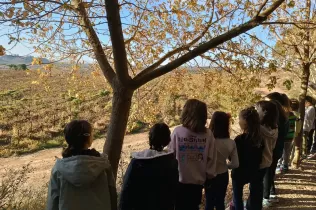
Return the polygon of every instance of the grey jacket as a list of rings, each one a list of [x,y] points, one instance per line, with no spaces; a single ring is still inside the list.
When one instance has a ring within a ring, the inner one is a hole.
[[[48,193],[47,210],[111,210],[116,209],[116,198],[115,184],[114,179],[108,159],[104,156],[102,157],[98,157],[83,155],[79,155],[71,157],[57,160],[54,167],[53,167],[49,184]]]
[[[276,143],[278,136],[278,129],[272,129],[261,125],[261,130],[260,128],[261,135],[263,138],[263,144],[264,144],[262,160],[260,167],[260,169],[267,168],[271,166],[273,159],[273,151],[276,145]]]

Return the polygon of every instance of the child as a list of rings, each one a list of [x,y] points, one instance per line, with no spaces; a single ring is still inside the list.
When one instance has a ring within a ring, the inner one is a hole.
[[[120,200],[120,210],[163,210],[174,210],[175,206],[176,190],[179,178],[177,161],[173,152],[167,149],[163,150],[171,142],[169,127],[163,123],[158,123],[152,127],[149,133],[149,144],[150,148],[140,152],[133,153],[132,158],[125,175]]]
[[[303,127],[303,149],[302,154],[304,158],[306,158],[308,154],[309,155],[312,148],[313,140],[312,135],[310,135],[313,129],[315,117],[315,109],[313,105],[313,98],[309,96],[306,96],[305,103],[306,110],[305,111],[305,115]]]
[[[211,131],[205,127],[207,119],[207,107],[205,103],[195,99],[189,99],[186,103],[182,112],[181,119],[182,125],[175,128],[171,136],[171,141],[168,147],[175,151],[176,157],[178,161],[179,175],[179,182],[176,203],[176,210],[199,210],[199,206],[201,202],[203,186],[207,178],[212,178],[216,176],[216,155],[215,140]]]
[[[230,139],[230,135],[229,131],[230,127],[230,116],[223,112],[215,112],[212,117],[210,125],[210,128],[215,138],[215,143],[217,152],[216,171],[217,176],[212,179],[208,179],[205,189],[206,203],[206,210],[213,210],[215,206],[217,210],[225,210],[225,200],[227,188],[229,180],[228,169],[233,169],[238,167],[239,165],[237,150],[236,145],[234,141]]]
[[[299,106],[298,101],[294,99],[294,102],[292,99],[290,102],[291,110],[293,110],[289,112],[289,130],[284,143],[284,148],[282,157],[279,161],[279,171],[277,168],[277,173],[279,172],[283,173],[287,173],[289,169],[290,156],[291,154],[293,143],[294,138],[297,136],[298,128],[298,124],[297,124],[299,117],[297,117],[298,113],[295,114],[294,109],[297,113]]]
[[[89,149],[92,143],[92,127],[89,122],[82,120],[74,120],[67,125],[64,130],[64,134],[68,147],[62,152],[63,159],[58,159],[53,167],[48,190],[48,197],[47,210],[82,210],[91,209],[100,210],[109,209],[113,210],[117,209],[116,192],[114,179],[108,159],[94,149]]]
[[[239,115],[239,124],[241,129],[243,133],[235,138],[235,141],[237,148],[239,160],[239,167],[232,170],[233,197],[235,210],[244,210],[243,199],[243,191],[244,185],[250,183],[256,176],[260,166],[262,160],[263,146],[263,140],[261,136],[260,129],[260,120],[259,115],[255,108],[256,107],[250,107],[241,111]]]
[[[260,134],[262,138],[264,149],[263,147],[262,159],[259,170],[250,181],[250,193],[247,204],[247,209],[251,209],[260,210],[262,209],[263,199],[263,179],[268,169],[271,165],[273,161],[273,150],[276,144],[278,133],[277,125],[278,117],[279,113],[277,107],[274,102],[266,101],[259,101],[255,107],[259,115],[260,123],[261,124],[260,129]]]
[[[284,142],[288,133],[289,127],[289,123],[288,119],[289,113],[289,100],[287,96],[278,92],[274,92],[267,95],[266,99],[271,101],[277,106],[279,114],[278,123],[278,136],[277,141],[275,147],[273,151],[273,160],[271,165],[266,172],[264,179],[264,207],[270,207],[274,203],[278,202],[278,199],[276,195],[275,184],[274,185],[275,176],[279,159],[282,157],[284,146]]]
[[[299,133],[301,132],[302,126],[302,122],[300,118],[299,107],[299,101],[296,99],[291,99],[291,107],[292,111],[296,118],[295,127],[294,139],[298,137]],[[299,160],[294,159],[294,156],[299,157],[300,149],[299,145],[295,145],[295,140],[292,145],[292,150],[290,160],[290,164],[292,161],[293,166],[296,167],[298,166]],[[296,152],[294,151],[297,151],[297,155],[295,154]]]

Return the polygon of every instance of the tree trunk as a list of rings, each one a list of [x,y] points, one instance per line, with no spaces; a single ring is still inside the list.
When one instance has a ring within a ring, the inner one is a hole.
[[[299,97],[299,107],[300,117],[302,124],[303,125],[305,114],[305,99],[307,94],[309,78],[310,76],[310,64],[308,63],[304,63],[301,77],[301,89]],[[303,127],[300,131],[299,135],[295,138],[294,142],[295,150],[294,156],[293,163],[294,168],[298,168],[300,164],[300,162],[302,151],[303,131]]]
[[[112,109],[109,128],[108,128],[106,141],[104,147],[104,153],[107,154],[112,167],[114,175],[116,179],[118,168],[119,162],[120,160],[122,147],[127,125],[131,104],[133,94],[134,90],[124,87],[120,82],[114,82],[116,83],[113,87]]]

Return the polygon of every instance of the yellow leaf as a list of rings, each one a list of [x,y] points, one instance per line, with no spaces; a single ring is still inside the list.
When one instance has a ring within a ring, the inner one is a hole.
[[[1,44],[0,46],[0,56],[6,55],[5,54],[5,49]]]
[[[6,12],[6,16],[9,18],[12,18],[13,17],[15,8],[13,7],[9,8]]]
[[[26,18],[28,15],[28,11],[23,11],[23,18]]]

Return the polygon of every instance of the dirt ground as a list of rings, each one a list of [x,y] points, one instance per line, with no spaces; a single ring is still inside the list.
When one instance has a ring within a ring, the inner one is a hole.
[[[316,160],[309,160],[303,162],[300,170],[290,170],[289,174],[282,175],[278,175],[277,180],[277,192],[279,196],[280,201],[278,205],[271,209],[275,210],[279,209],[294,210],[298,209],[307,210],[316,210]]]
[[[275,210],[281,209],[292,210],[300,209],[305,210],[316,210],[316,160],[302,162],[301,170],[290,170],[289,174],[282,175],[278,175],[276,185],[278,191],[280,202],[273,207],[268,209]],[[0,181],[7,169],[20,169],[27,164],[30,164],[33,170],[29,175],[29,177],[25,185],[34,188],[46,185],[49,179],[51,169],[55,161],[56,157],[61,157],[61,148],[50,149],[18,157],[0,158]],[[130,152],[137,151],[147,148],[147,133],[141,133],[139,134],[129,135],[125,137],[125,142],[123,148],[123,160],[120,166],[121,168],[125,168],[129,162]],[[100,151],[102,151],[104,140],[94,140],[93,147]],[[231,200],[231,185],[228,191],[227,199]],[[121,174],[118,175],[119,179],[123,174],[125,170],[121,170]]]

